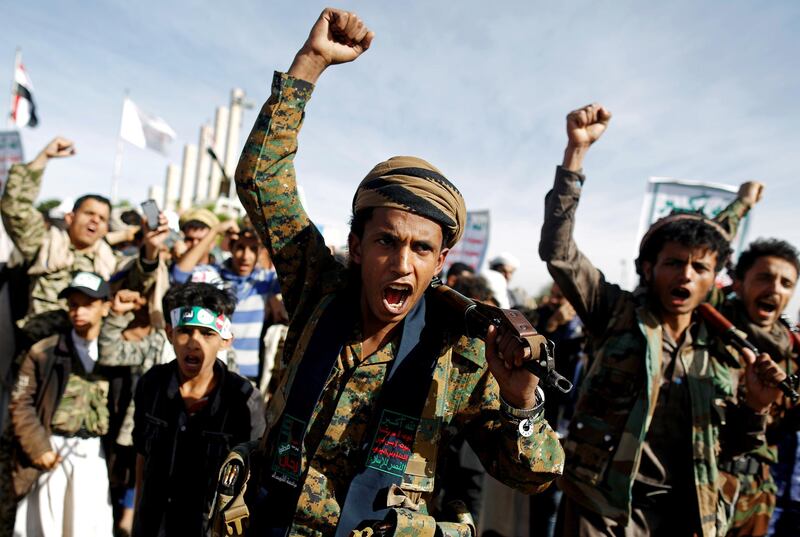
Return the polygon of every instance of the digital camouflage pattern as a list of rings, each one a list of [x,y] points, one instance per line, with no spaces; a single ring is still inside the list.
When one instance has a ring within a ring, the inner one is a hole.
[[[237,190],[252,222],[268,248],[275,267],[291,322],[285,345],[284,357],[289,367],[267,410],[268,429],[277,423],[300,360],[321,315],[335,293],[344,292],[349,275],[346,268],[334,260],[317,228],[313,225],[298,199],[293,161],[297,148],[297,137],[313,85],[276,72],[270,98],[264,106],[247,141],[236,174]],[[507,484],[530,494],[544,489],[563,468],[563,452],[555,434],[543,420],[534,424],[535,431],[528,439],[519,435],[516,426],[500,415],[498,385],[487,369],[482,342],[463,338],[440,356],[416,436],[413,455],[403,479],[403,489],[419,499],[420,513],[426,514],[425,502],[433,491],[438,446],[449,441],[456,431],[466,430],[468,439],[490,473]],[[302,467],[306,472],[290,535],[327,535],[333,532],[339,518],[340,502],[357,470],[366,431],[386,369],[396,353],[396,338],[370,356],[362,356],[360,327],[356,326],[340,355],[310,421],[304,446],[319,446],[311,460],[307,460],[303,451]]]
[[[661,324],[648,308],[645,291],[631,293],[607,282],[603,276],[578,249],[572,236],[575,213],[580,196],[583,176],[558,167],[554,186],[545,200],[545,217],[539,251],[551,274],[583,321],[592,340],[593,362],[582,385],[565,445],[566,463],[562,486],[567,495],[593,512],[625,523],[630,518],[633,480],[638,471],[642,449],[661,386],[663,341]],[[745,452],[762,444],[764,423],[754,412],[735,404],[735,381],[728,367],[721,362],[726,351],[712,344],[702,323],[690,351],[680,356],[687,378],[691,406],[694,478],[700,518],[697,522],[705,537],[723,536],[729,524],[730,512],[736,490],[717,469],[720,459]]]
[[[75,271],[95,272],[107,280],[129,260],[115,254],[110,246],[103,240],[98,240],[92,248],[79,252],[72,244],[67,233],[54,226],[48,230],[42,214],[35,208],[34,203],[40,192],[43,171],[31,171],[26,164],[16,164],[10,169],[5,191],[0,202],[0,210],[5,228],[21,257],[20,262],[28,267],[28,272],[31,282],[29,311],[26,316],[17,323],[22,328],[32,317],[53,311],[66,310],[66,301],[58,298],[58,294],[67,287]],[[131,264],[123,279],[126,289],[140,290],[151,285],[154,273],[145,271],[137,260]]]

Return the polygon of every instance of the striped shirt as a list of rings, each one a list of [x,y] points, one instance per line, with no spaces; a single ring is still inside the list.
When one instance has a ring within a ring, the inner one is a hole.
[[[231,320],[234,338],[233,346],[240,375],[257,380],[260,371],[261,361],[262,338],[267,307],[269,298],[280,292],[275,270],[268,270],[258,267],[249,276],[240,276],[231,269],[230,264],[227,263],[220,268],[220,274],[224,282],[224,287],[237,297],[237,305]]]

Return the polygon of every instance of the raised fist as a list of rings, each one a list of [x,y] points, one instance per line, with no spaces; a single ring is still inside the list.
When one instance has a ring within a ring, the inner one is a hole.
[[[577,110],[570,112],[567,116],[567,131],[569,144],[576,147],[587,147],[591,145],[600,138],[606,129],[611,118],[611,113],[605,108],[597,103],[593,103]]]
[[[748,181],[740,185],[737,197],[751,207],[760,201],[763,194],[764,184],[756,181]]]
[[[53,158],[61,158],[71,156],[75,154],[75,150],[73,142],[65,138],[60,137],[56,137],[44,147],[29,165],[30,169],[37,170],[44,169],[48,161]]]
[[[324,69],[331,65],[349,62],[353,61],[369,48],[374,37],[374,33],[368,29],[357,15],[351,12],[330,8],[325,8],[312,28],[306,42],[298,52],[288,74],[314,83]]]
[[[112,311],[116,314],[121,315],[128,312],[137,310],[146,304],[146,299],[139,294],[138,292],[126,289],[121,289],[115,294],[112,306]]]

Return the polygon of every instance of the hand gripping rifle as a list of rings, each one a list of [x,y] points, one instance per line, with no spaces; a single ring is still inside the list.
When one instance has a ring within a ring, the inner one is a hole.
[[[508,331],[516,335],[519,341],[530,348],[533,358],[523,363],[523,367],[539,378],[544,386],[554,388],[564,393],[569,393],[573,386],[571,382],[556,371],[554,360],[554,343],[537,333],[521,312],[511,309],[503,309],[474,301],[442,283],[437,277],[431,282],[432,295],[452,312],[462,318],[465,334],[469,337],[476,337],[485,341],[489,326]]]
[[[745,348],[750,350],[757,356],[762,352],[751,342],[740,335],[733,324],[711,305],[707,303],[698,305],[697,310],[703,318],[717,333],[724,342],[731,345],[741,352]],[[797,375],[791,375],[779,383],[778,386],[781,390],[793,403],[797,403],[800,398],[800,393],[797,392]]]

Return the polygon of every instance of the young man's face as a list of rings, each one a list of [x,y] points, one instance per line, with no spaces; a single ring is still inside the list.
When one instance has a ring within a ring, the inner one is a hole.
[[[240,237],[233,245],[231,250],[233,267],[239,276],[247,276],[252,273],[259,259],[260,241],[255,237],[246,236],[248,237]]]
[[[92,246],[106,235],[108,231],[108,223],[110,212],[108,205],[92,198],[87,198],[78,209],[65,215],[65,221],[68,227],[68,233],[73,244],[79,249],[87,248]]]
[[[183,379],[191,379],[203,374],[211,373],[218,351],[229,347],[233,339],[225,340],[212,328],[193,326],[182,326],[175,328],[167,324],[166,330],[169,340],[174,347],[179,370]]]
[[[429,219],[400,209],[376,208],[371,219],[367,222],[361,240],[351,233],[349,239],[350,256],[353,262],[359,264],[362,282],[361,301],[362,309],[368,320],[381,325],[393,324],[402,320],[416,303],[428,287],[434,275],[440,272],[448,251],[442,248],[443,239],[441,225]]]
[[[110,302],[99,298],[92,298],[78,291],[73,291],[67,296],[68,314],[71,322],[76,332],[79,336],[84,337],[100,326],[104,317],[108,315],[110,307]]]
[[[184,238],[184,242],[187,248],[187,249],[191,249],[195,246],[211,231],[209,227],[194,226],[186,228],[184,231],[183,229]]]
[[[657,299],[665,315],[680,315],[690,313],[705,300],[714,284],[716,273],[717,253],[704,246],[690,247],[671,241],[666,243],[659,253],[654,263],[644,261],[642,267],[650,290]]]
[[[790,301],[799,275],[794,265],[783,258],[772,256],[764,256],[758,258],[746,273],[741,281],[737,280],[734,285],[735,290],[742,300],[750,320],[759,326],[768,327],[775,323]]]

